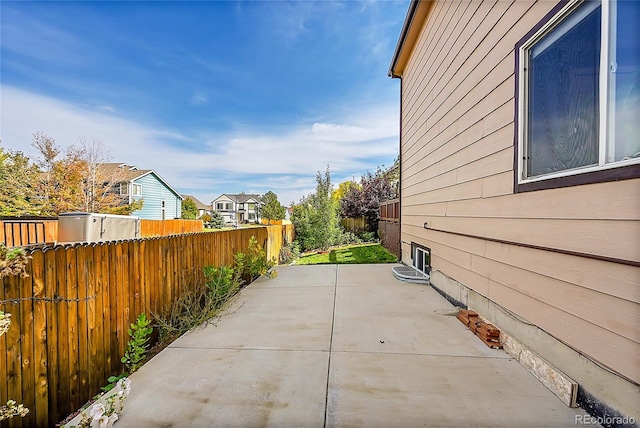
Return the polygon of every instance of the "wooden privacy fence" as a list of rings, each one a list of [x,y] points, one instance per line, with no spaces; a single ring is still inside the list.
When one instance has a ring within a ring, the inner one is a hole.
[[[380,220],[383,221],[398,223],[400,219],[400,199],[394,199],[380,203]]]
[[[140,222],[140,233],[141,237],[166,236],[175,234],[192,233],[202,232],[204,229],[203,220],[186,220],[182,219],[162,220],[150,220],[142,219]]]
[[[32,249],[29,253],[32,258],[28,266],[28,278],[4,277],[0,294],[0,310],[12,314],[12,323],[7,333],[0,337],[0,404],[13,399],[29,408],[30,412],[24,419],[17,417],[0,423],[1,426],[52,426],[83,405],[105,385],[109,376],[119,373],[124,369],[120,361],[128,341],[127,329],[140,313],[157,314],[173,303],[181,293],[193,285],[193,276],[209,265],[232,264],[235,252],[246,251],[251,236],[255,236],[260,244],[272,254],[277,255],[284,236],[291,237],[292,226],[273,226],[102,243]]]
[[[0,242],[3,242],[7,247],[26,246],[39,244],[52,243],[57,240],[58,230],[58,223],[57,218],[45,217],[5,217],[0,219]]]
[[[279,261],[280,249],[284,246],[293,242],[294,236],[294,228],[292,224],[288,224],[284,225],[273,225],[267,226],[268,236],[268,244],[266,248],[267,258],[270,259],[274,257]]]
[[[367,225],[365,217],[359,217],[355,218],[341,218],[341,224],[346,231],[353,233],[357,235],[367,230]]]
[[[378,223],[378,235],[380,238],[382,246],[401,260],[400,229],[400,200],[398,199],[391,200],[380,203],[380,220]]]

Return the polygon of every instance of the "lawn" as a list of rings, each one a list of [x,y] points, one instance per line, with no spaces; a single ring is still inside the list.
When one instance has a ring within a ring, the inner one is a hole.
[[[333,249],[326,253],[319,253],[301,257],[296,263],[296,265],[333,264],[355,264],[378,263],[392,263],[397,261],[397,257],[390,253],[379,244],[368,244],[364,245],[350,246]]]

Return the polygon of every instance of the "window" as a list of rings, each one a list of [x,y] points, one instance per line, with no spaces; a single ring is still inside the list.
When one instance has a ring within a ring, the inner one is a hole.
[[[165,210],[166,206],[165,200],[161,200],[161,219],[164,220],[165,220],[166,214]]]
[[[223,210],[227,210],[229,211],[233,209],[233,203],[231,202],[217,202],[216,205],[216,210],[220,211]]]
[[[517,178],[516,187],[517,191],[636,177],[640,176],[640,76],[640,1],[572,1],[562,4],[517,44],[518,78]]]
[[[142,185],[132,183],[132,195],[135,196],[141,196],[142,194]]]
[[[248,203],[248,209],[254,211],[255,211],[256,208],[256,204],[254,203]]]
[[[248,215],[248,219],[251,220],[255,220],[256,218],[256,214],[253,212],[249,212]]]
[[[129,191],[128,187],[128,183],[120,183],[120,194],[123,195],[128,195]]]
[[[429,275],[431,270],[430,259],[430,249],[413,242],[412,243],[412,264],[414,268],[423,273]]]

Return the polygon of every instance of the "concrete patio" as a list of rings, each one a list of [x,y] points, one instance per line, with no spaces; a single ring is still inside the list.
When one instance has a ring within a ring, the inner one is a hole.
[[[569,408],[502,350],[489,349],[452,315],[454,307],[429,286],[400,282],[393,277],[390,265],[280,266],[278,278],[259,280],[244,289],[217,323],[184,335],[155,357],[132,376],[132,390],[117,426],[122,427],[441,427],[567,427],[576,425],[576,415],[586,415],[582,410]]]

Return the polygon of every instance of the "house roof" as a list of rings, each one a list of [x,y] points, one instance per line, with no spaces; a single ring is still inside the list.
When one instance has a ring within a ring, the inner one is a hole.
[[[182,196],[184,200],[190,199],[194,202],[198,210],[208,210],[212,207],[206,205],[196,198],[194,196],[190,195],[183,194]]]
[[[180,199],[183,200],[183,196],[164,180],[158,173],[153,170],[140,170],[137,166],[124,163],[102,163],[100,166],[103,172],[108,175],[121,174],[121,181],[128,182],[132,182],[141,178],[147,175],[152,174]]]
[[[225,196],[234,202],[239,203],[244,203],[249,200],[252,199],[257,202],[261,202],[261,195],[257,194],[248,194],[242,193],[240,194],[222,194],[211,203],[213,203]]]
[[[411,0],[409,7],[396,47],[388,73],[391,78],[402,77],[408,61],[423,26],[427,20],[430,14],[434,0]]]

